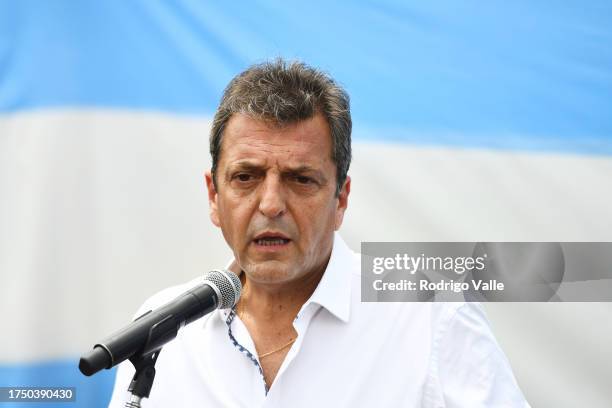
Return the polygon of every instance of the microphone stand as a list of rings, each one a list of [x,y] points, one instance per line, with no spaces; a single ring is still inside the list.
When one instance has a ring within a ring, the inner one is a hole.
[[[135,367],[136,371],[128,388],[128,392],[132,394],[130,400],[125,404],[125,408],[141,408],[141,399],[148,398],[152,387],[156,372],[155,365],[157,359],[162,348],[159,344],[164,344],[168,341],[175,338],[179,329],[179,325],[176,320],[174,315],[169,315],[163,320],[152,326],[148,334],[148,338],[141,352],[135,354],[129,359]],[[149,311],[137,318],[137,320],[151,312]]]
[[[132,380],[128,388],[128,392],[132,394],[130,401],[126,402],[125,408],[141,408],[141,402],[142,398],[148,398],[152,387],[156,372],[155,368],[155,364],[161,350],[161,347],[155,351],[147,354],[136,354],[132,357],[130,359],[136,370]]]

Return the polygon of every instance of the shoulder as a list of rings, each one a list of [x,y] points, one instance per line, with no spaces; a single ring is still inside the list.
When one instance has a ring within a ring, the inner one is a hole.
[[[489,323],[486,316],[483,306],[478,302],[431,302],[432,308],[432,322],[442,331],[447,331],[451,325],[462,322],[467,325],[466,329],[471,328],[475,328],[481,325],[489,327]]]
[[[203,282],[202,278],[198,277],[184,283],[168,287],[157,292],[145,300],[137,311],[134,317],[135,318],[150,310],[154,310],[167,303],[173,300],[181,294]]]
[[[476,302],[440,303],[435,314],[436,327],[432,341],[432,351],[427,394],[445,400],[461,401],[463,405],[476,407],[487,406],[529,407],[515,379],[510,364],[494,336],[482,305]]]

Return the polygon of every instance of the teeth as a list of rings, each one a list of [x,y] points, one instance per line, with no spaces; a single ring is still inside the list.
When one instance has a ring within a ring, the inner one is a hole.
[[[256,242],[259,245],[268,246],[277,245],[281,245],[287,243],[288,241],[287,239],[277,238],[260,238],[262,239],[257,239]]]

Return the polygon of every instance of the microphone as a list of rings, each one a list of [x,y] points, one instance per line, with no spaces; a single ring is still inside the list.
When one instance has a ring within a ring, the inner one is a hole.
[[[158,350],[165,344],[175,338],[179,329],[218,308],[225,309],[233,307],[238,301],[242,287],[239,279],[234,273],[223,270],[214,270],[204,275],[203,283],[187,291],[173,300],[152,311],[147,312],[94,347],[80,358],[79,369],[84,375],[90,376],[103,369],[108,369],[137,354],[144,355],[152,353]]]

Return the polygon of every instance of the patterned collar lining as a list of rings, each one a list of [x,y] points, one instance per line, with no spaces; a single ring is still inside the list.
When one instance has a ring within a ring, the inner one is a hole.
[[[258,369],[262,379],[264,387],[265,394],[267,395],[269,390],[265,380],[263,370],[258,360],[253,353],[246,348],[237,341],[234,336],[232,330],[232,323],[237,314],[234,306],[230,311],[226,319],[226,323],[228,327],[228,334],[229,338],[233,345],[253,363]]]

